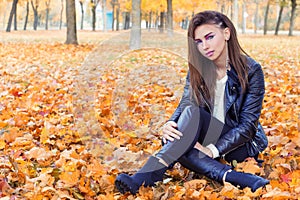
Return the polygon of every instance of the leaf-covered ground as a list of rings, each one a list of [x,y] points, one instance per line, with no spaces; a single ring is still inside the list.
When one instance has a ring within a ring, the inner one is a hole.
[[[160,148],[160,127],[173,112],[180,98],[187,68],[186,59],[186,46],[184,34],[178,33],[172,40],[163,35],[145,32],[143,47],[151,47],[129,52],[127,43],[128,33],[79,32],[80,46],[64,45],[64,32],[57,31],[41,32],[26,32],[0,33],[0,178],[0,199],[298,199],[300,195],[300,170],[299,102],[300,37],[248,36],[241,36],[243,47],[263,66],[266,82],[266,92],[261,121],[269,138],[269,147],[259,156],[265,161],[261,169],[250,159],[236,166],[237,170],[255,173],[267,178],[271,181],[270,185],[252,194],[249,189],[240,190],[228,184],[223,186],[206,178],[190,172],[179,165],[175,165],[174,169],[167,172],[165,181],[152,188],[142,188],[136,196],[128,194],[122,195],[116,191],[113,184],[116,175],[121,172],[134,173],[146,160],[148,156]]]

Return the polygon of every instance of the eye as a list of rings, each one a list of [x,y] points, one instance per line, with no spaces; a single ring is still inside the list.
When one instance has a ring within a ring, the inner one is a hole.
[[[212,40],[213,39],[215,35],[210,35],[206,37],[206,40]]]
[[[202,44],[202,40],[198,39],[196,39],[195,42],[196,45],[201,45]]]

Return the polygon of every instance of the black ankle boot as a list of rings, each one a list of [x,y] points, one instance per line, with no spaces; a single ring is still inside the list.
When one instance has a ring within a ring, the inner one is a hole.
[[[251,191],[254,192],[259,188],[264,186],[267,184],[269,184],[269,181],[259,176],[254,175],[249,173],[238,172],[234,171],[229,171],[226,175],[225,181],[230,183],[235,186],[241,188],[239,189],[243,189],[247,187],[251,188]]]
[[[165,172],[168,168],[164,165],[159,162],[158,158],[151,156],[143,167],[135,174],[131,176],[130,176],[126,174],[122,174],[118,175],[115,181],[115,185],[118,190],[122,193],[131,192],[132,194],[136,194],[142,185],[147,186],[154,186],[155,182],[163,180],[163,176]]]
[[[199,150],[194,148],[179,159],[179,161],[184,167],[197,173],[202,174],[218,182],[223,183],[223,177],[226,171],[227,172],[226,176],[225,181],[230,183],[233,185],[238,187],[242,189],[247,187],[251,187],[252,192],[256,191],[259,188],[269,183],[269,181],[261,177],[252,174],[233,171],[230,166],[221,163],[207,156]]]
[[[223,182],[223,176],[225,172],[231,169],[231,166],[223,164],[207,156],[202,152],[197,149],[194,148],[188,152],[179,159],[180,164],[186,168],[199,174],[205,175],[207,177],[221,183]]]

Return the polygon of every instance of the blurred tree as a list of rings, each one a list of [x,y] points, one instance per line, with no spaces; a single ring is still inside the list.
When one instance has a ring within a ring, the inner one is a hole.
[[[84,16],[83,0],[80,0],[79,3],[80,3],[81,13],[81,24],[80,29],[83,30]]]
[[[14,24],[15,31],[17,28],[16,29],[17,19],[16,13],[17,9],[17,6],[18,0],[13,0],[12,7],[11,9],[9,18],[6,30],[6,32],[10,32],[11,31],[11,27],[13,18],[15,19],[14,22],[15,26]]]
[[[246,15],[247,13],[246,4],[245,0],[242,2],[242,32],[243,34],[246,33],[246,20],[247,16]]]
[[[45,1],[46,9],[46,16],[45,29],[48,30],[49,15],[50,8],[50,4],[51,0],[47,0]]]
[[[120,8],[120,4],[118,0],[113,0],[111,1],[112,9],[112,18],[113,16],[112,25],[112,30],[114,30],[115,24],[115,20],[116,22],[116,30],[119,30],[119,20]]]
[[[172,0],[167,0],[167,32],[169,37],[172,37],[173,35],[173,13]]]
[[[75,4],[75,0],[66,0],[66,10],[67,28],[67,39],[65,43],[68,44],[78,44],[77,36],[76,21],[76,15]]]
[[[37,30],[38,22],[38,14],[39,0],[35,0],[35,2],[32,1],[34,0],[31,0],[31,3],[34,14],[34,18],[33,29],[36,30]]]
[[[104,32],[107,31],[106,18],[106,9],[107,11],[106,6],[106,0],[102,0],[102,16],[103,20],[102,18],[103,24],[103,30]]]
[[[61,0],[61,4],[60,17],[59,22],[60,20],[59,24],[59,28],[61,31],[62,27],[62,20],[63,16],[64,4],[64,0]]]
[[[264,20],[264,30],[263,34],[266,35],[267,34],[268,26],[268,22],[267,24],[268,20],[269,11],[271,0],[268,0],[267,3],[265,14],[264,17],[265,15]]]
[[[294,20],[296,15],[295,15],[297,4],[296,0],[291,0],[291,11],[290,22],[289,31],[288,35],[291,36],[293,35],[294,24]]]
[[[26,3],[26,13],[25,18],[23,31],[24,30],[28,29],[27,28],[28,19],[29,15],[29,9],[30,5],[29,7],[29,1],[27,0]]]
[[[96,9],[98,5],[100,0],[91,0],[90,4],[91,3],[92,18],[92,30],[95,31],[96,29]]]
[[[287,4],[286,0],[280,0],[279,3],[280,8],[277,21],[275,31],[275,35],[278,35],[278,33],[281,21],[282,15],[282,13],[284,8]]]
[[[130,49],[134,50],[136,49],[140,49],[141,45],[141,0],[132,0],[132,27],[130,35]]]
[[[256,34],[257,33],[258,25],[258,21],[259,15],[258,17],[259,10],[259,6],[260,0],[255,0],[255,7],[254,22],[254,33]]]

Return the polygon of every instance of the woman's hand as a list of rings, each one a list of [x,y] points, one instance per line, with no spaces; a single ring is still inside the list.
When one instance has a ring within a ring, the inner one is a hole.
[[[163,143],[167,144],[167,140],[172,141],[174,141],[174,139],[178,139],[179,140],[181,136],[183,136],[181,132],[176,129],[177,127],[177,123],[173,121],[169,121],[165,124],[164,125],[162,131],[162,135]]]
[[[195,146],[193,147],[195,148],[202,152],[208,156],[212,158],[213,157],[213,153],[212,152],[209,148],[205,147],[198,142],[197,142]]]

